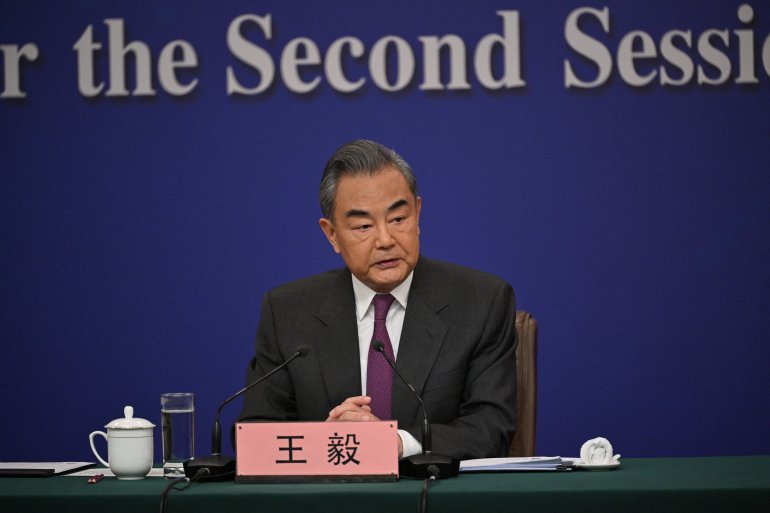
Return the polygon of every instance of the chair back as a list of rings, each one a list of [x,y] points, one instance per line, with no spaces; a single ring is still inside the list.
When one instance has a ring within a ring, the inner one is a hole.
[[[517,339],[516,360],[517,394],[516,415],[516,429],[509,453],[512,457],[535,456],[536,419],[537,407],[537,323],[530,313],[523,311],[517,311],[515,325]]]

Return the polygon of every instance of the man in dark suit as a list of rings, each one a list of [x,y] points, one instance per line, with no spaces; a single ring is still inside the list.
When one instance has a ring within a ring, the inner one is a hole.
[[[290,283],[268,292],[264,298],[256,345],[256,355],[248,367],[247,384],[293,354],[299,344],[308,345],[309,353],[246,394],[240,420],[308,420],[349,421],[398,420],[400,457],[420,453],[422,413],[417,399],[399,379],[387,374],[383,355],[372,349],[375,340],[384,340],[387,352],[393,355],[402,374],[422,396],[430,419],[434,451],[462,459],[506,456],[515,425],[515,305],[513,291],[509,284],[491,275],[452,264],[427,259],[419,254],[419,219],[421,203],[412,169],[397,153],[371,141],[354,141],[339,148],[326,165],[321,184],[321,207],[324,215],[319,224],[336,253],[341,255],[347,267]],[[385,312],[374,306],[386,299]]]

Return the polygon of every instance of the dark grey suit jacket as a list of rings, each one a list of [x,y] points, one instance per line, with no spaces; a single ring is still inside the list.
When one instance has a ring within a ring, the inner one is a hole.
[[[515,369],[515,303],[512,287],[497,277],[456,265],[427,259],[421,256],[414,272],[396,362],[403,375],[423,397],[432,431],[433,451],[463,459],[506,456],[515,425],[516,378]],[[349,269],[339,269],[277,287],[264,296],[255,354],[248,368],[247,383],[270,371],[303,344],[309,347],[308,356],[295,360],[285,369],[247,392],[239,420],[325,420],[330,410],[349,397],[361,394],[358,336],[353,288]],[[396,376],[394,382],[392,414],[400,426],[421,441],[422,414],[417,399]]]

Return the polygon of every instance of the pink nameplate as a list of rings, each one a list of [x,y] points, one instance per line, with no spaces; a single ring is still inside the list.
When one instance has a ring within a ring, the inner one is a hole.
[[[395,481],[398,477],[398,428],[396,420],[371,422],[236,422],[236,483],[333,481]]]

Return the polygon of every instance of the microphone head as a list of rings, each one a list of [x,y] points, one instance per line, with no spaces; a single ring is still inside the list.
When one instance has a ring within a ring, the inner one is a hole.
[[[300,357],[302,357],[306,356],[309,352],[309,348],[305,345],[301,345],[297,346],[295,353]]]
[[[376,351],[380,352],[384,352],[384,344],[383,342],[379,340],[375,340],[373,343],[373,346]]]

